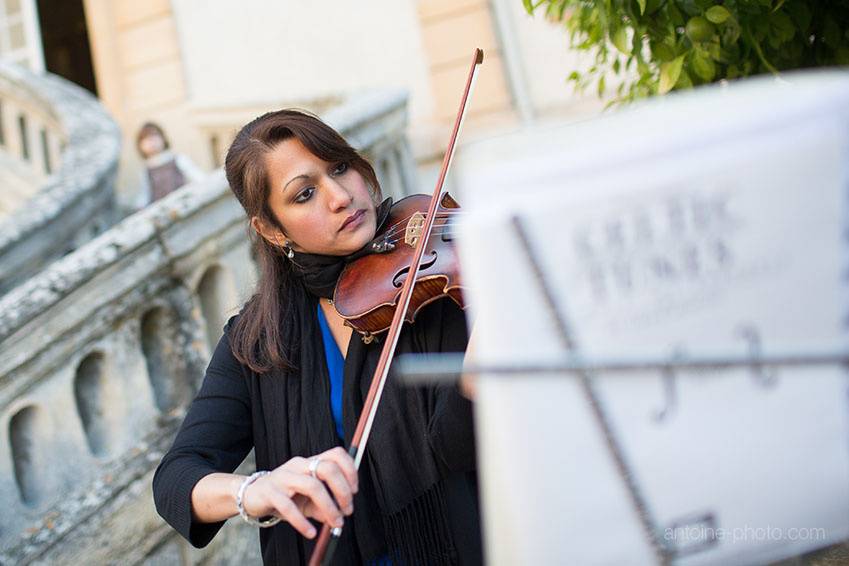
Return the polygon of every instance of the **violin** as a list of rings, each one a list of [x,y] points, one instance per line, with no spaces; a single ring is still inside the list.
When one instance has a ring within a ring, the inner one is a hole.
[[[410,271],[416,246],[421,238],[423,225],[431,200],[430,195],[416,194],[405,198],[392,205],[384,231],[370,243],[371,253],[346,265],[339,278],[333,299],[333,304],[346,323],[362,335],[365,342],[370,342],[373,336],[389,329],[397,306],[404,280]],[[431,234],[426,243],[404,320],[413,322],[418,312],[427,304],[443,297],[449,297],[463,309],[462,284],[459,271],[459,264],[452,238],[452,221],[460,212],[460,207],[448,193],[443,193],[438,204]]]

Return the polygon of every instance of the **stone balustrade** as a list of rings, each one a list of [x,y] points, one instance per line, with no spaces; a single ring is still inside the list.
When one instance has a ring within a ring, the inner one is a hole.
[[[3,195],[0,199],[0,295],[36,272],[47,263],[69,252],[104,230],[115,221],[114,182],[119,157],[120,135],[116,125],[96,99],[81,88],[55,75],[36,75],[16,65],[0,62],[0,164],[2,168]]]
[[[150,485],[154,468],[171,441],[182,414],[199,385],[211,352],[225,323],[251,293],[255,276],[244,214],[219,169],[201,182],[190,184],[119,223],[0,298],[0,503],[6,511],[0,517],[0,563],[159,563],[192,564],[215,556],[216,563],[254,563],[259,560],[256,530],[234,521],[227,525],[207,550],[192,550],[155,514]],[[325,118],[373,159],[384,182],[398,181],[394,190],[387,185],[385,192],[399,196],[415,187],[405,139],[406,97],[403,93],[373,93],[354,98],[325,114]]]

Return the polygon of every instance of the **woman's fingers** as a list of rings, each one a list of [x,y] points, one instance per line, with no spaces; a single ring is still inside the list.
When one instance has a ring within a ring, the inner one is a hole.
[[[278,490],[273,489],[269,491],[268,495],[275,510],[275,514],[292,525],[300,533],[307,538],[313,538],[316,534],[316,530],[292,499],[286,496]]]
[[[324,452],[317,456],[323,460],[330,460],[335,463],[344,475],[353,492],[356,493],[358,490],[358,474],[352,457],[341,447],[337,447]]]
[[[350,515],[353,511],[353,493],[352,488],[346,476],[336,462],[328,458],[329,459],[321,459],[316,467],[316,476],[327,484],[338,506],[346,515]]]
[[[314,507],[314,510],[309,510],[308,514],[312,515],[316,518],[335,527],[341,527],[344,522],[343,517],[341,512],[332,499],[321,481],[308,475],[293,473],[287,471],[285,481],[289,488],[295,493],[305,496]]]
[[[273,507],[277,515],[290,522],[302,535],[312,538],[315,530],[306,517],[311,517],[335,527],[341,527],[344,523],[343,513],[349,515],[353,512],[353,495],[358,491],[358,475],[353,460],[343,448],[336,447],[310,459],[295,457],[278,468],[270,475],[258,481],[264,484],[266,499]],[[315,477],[311,473],[314,469]],[[313,463],[317,459],[317,464]]]

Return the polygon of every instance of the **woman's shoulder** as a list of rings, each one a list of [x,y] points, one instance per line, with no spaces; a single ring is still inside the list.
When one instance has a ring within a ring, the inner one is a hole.
[[[223,328],[223,334],[229,336],[232,329],[238,322],[242,315],[242,310],[236,314],[231,316],[226,322]]]
[[[225,368],[232,371],[237,370],[241,373],[248,369],[246,365],[240,362],[233,349],[233,336],[234,330],[242,314],[240,313],[230,317],[224,325],[222,329],[222,333],[212,353],[210,363],[210,367],[221,368]]]

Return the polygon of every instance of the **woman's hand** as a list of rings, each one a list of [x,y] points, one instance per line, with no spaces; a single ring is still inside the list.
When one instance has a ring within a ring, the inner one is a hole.
[[[459,390],[464,397],[472,401],[476,400],[477,390],[477,377],[475,374],[463,373],[460,378]]]
[[[337,528],[343,525],[343,515],[350,515],[353,511],[353,495],[358,491],[358,476],[353,460],[342,447],[337,447],[311,458],[295,457],[257,480],[246,489],[243,500],[244,508],[250,516],[261,517],[273,514],[288,522],[305,537],[313,538],[317,532],[307,518],[313,518]],[[315,457],[320,461],[315,469],[317,479],[311,476],[309,467]]]
[[[468,399],[474,401],[477,394],[477,383],[478,375],[465,372],[461,374],[459,388],[462,395]],[[464,366],[474,360],[476,349],[477,335],[474,331],[474,327],[472,327],[464,358]]]

